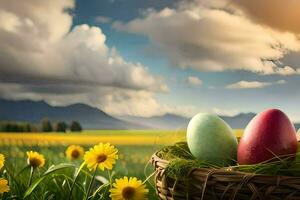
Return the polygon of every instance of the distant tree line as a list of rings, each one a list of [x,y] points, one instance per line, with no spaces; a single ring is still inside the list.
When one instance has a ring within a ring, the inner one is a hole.
[[[28,123],[24,123],[8,122],[1,122],[0,126],[0,130],[4,132],[32,132],[32,125]]]
[[[79,122],[75,121],[73,121],[69,124],[63,121],[53,122],[47,119],[43,119],[39,124],[28,123],[8,121],[4,121],[0,122],[0,132],[65,132],[69,131],[74,132],[81,132],[82,128]]]

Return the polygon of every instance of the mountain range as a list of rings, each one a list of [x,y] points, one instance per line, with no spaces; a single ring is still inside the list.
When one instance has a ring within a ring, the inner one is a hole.
[[[26,100],[16,101],[10,100],[0,99],[0,121],[19,121],[24,122],[37,123],[41,121],[42,119],[47,118],[52,121],[64,121],[69,123],[74,120],[80,122],[84,129],[144,129],[148,127],[146,127],[126,121],[120,120],[109,115],[97,108],[84,104],[74,104],[66,106],[52,106],[48,104],[44,101],[36,101]]]
[[[190,119],[182,116],[171,114],[166,114],[161,116],[145,117],[136,117],[130,116],[114,117],[95,107],[80,103],[66,106],[52,106],[44,101],[21,100],[17,101],[12,100],[0,99],[0,121],[15,121],[37,123],[41,121],[42,119],[47,118],[52,121],[65,121],[69,123],[74,120],[80,122],[84,129],[165,129],[172,130],[185,129]],[[247,124],[256,114],[254,113],[241,113],[234,116],[219,116],[233,128],[244,128]],[[296,128],[300,128],[300,124],[295,124]]]

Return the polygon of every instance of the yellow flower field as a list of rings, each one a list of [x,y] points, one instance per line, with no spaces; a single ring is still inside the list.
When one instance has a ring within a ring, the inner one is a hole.
[[[89,130],[81,133],[0,133],[0,145],[15,145],[20,146],[27,145],[25,146],[37,145],[41,146],[62,145],[68,145],[72,144],[87,145],[96,144],[100,142],[108,142],[117,145],[136,145],[140,146],[147,145],[164,145],[173,144],[179,141],[185,141],[185,131],[154,130],[140,130],[136,131],[122,130],[113,130],[93,131]],[[238,138],[242,135],[243,131],[242,129],[236,129],[235,133]]]

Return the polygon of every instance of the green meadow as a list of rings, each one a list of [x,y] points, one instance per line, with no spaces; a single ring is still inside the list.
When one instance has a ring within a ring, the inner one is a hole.
[[[136,177],[144,182],[149,190],[148,199],[156,199],[153,178],[153,167],[149,161],[152,155],[163,146],[172,144],[185,139],[185,131],[175,131],[167,130],[163,131],[155,130],[140,130],[136,131],[130,130],[88,130],[81,133],[0,133],[0,138],[1,152],[6,158],[5,167],[1,170],[2,176],[9,180],[10,192],[4,194],[1,199],[30,199],[35,200],[68,199],[72,190],[71,199],[77,200],[81,200],[85,198],[93,173],[85,167],[82,168],[76,179],[76,174],[83,160],[81,159],[74,161],[67,159],[65,152],[68,146],[74,144],[81,145],[87,151],[96,144],[100,142],[108,142],[115,146],[118,150],[119,158],[111,171],[106,170],[104,171],[97,170],[96,178],[92,186],[91,199],[109,199],[109,191],[110,185],[106,182],[113,182],[117,178],[121,178],[125,176],[132,177]],[[26,152],[31,150],[36,151],[44,155],[46,160],[45,166],[34,171],[32,182],[29,187],[30,168],[27,164],[27,157]],[[71,189],[75,179],[77,180],[72,189]],[[241,134],[241,131],[237,130],[237,134]]]

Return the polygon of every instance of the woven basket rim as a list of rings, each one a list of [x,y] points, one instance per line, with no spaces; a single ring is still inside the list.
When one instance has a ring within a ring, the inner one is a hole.
[[[190,170],[189,175],[191,175],[201,171],[202,174],[203,172],[210,173],[219,173],[223,174],[224,173],[230,175],[236,175],[255,176],[255,177],[259,176],[271,178],[277,178],[292,179],[300,179],[300,176],[277,175],[259,174],[251,172],[244,172],[236,170],[227,170],[231,167],[215,168],[207,168],[195,167]],[[160,151],[157,151],[152,155],[151,160],[152,165],[156,165],[156,163],[163,163],[164,166],[166,166],[171,162],[169,161],[161,158],[156,154]]]
[[[167,167],[170,161],[162,159],[157,155],[159,150],[152,155],[151,160],[152,165],[155,167],[155,181],[156,191],[159,199],[164,200],[173,200],[178,199],[182,200],[189,199],[196,199],[200,200],[209,199],[238,199],[242,200],[257,199],[263,200],[268,199],[280,200],[281,199],[300,199],[300,177],[298,176],[270,175],[253,173],[254,172],[244,172],[236,170],[227,170],[231,167],[226,167],[217,169],[211,168],[202,168],[198,167],[192,168],[186,176],[186,180],[177,179],[169,176],[166,172]]]

